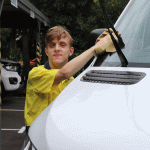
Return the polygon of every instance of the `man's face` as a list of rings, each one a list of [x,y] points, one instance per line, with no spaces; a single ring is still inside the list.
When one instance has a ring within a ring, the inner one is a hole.
[[[50,42],[48,46],[45,48],[45,52],[49,59],[49,62],[52,69],[59,69],[63,67],[68,61],[69,55],[70,57],[73,53],[74,52],[74,48],[72,47],[70,47],[69,40],[69,38],[67,37],[63,38],[62,38],[59,40],[56,38]]]

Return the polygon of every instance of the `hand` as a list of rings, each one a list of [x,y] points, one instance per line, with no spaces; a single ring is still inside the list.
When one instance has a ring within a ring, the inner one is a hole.
[[[95,46],[95,51],[96,55],[99,54],[103,54],[105,52],[115,52],[116,50],[114,47],[113,43],[109,34],[108,30],[106,30],[97,38]],[[112,29],[110,27],[110,31],[116,40],[118,41],[118,40]],[[116,32],[119,34],[119,31]]]
[[[101,40],[97,41],[97,43],[95,44],[95,48],[96,56],[98,54],[102,54],[106,51],[106,47],[108,42],[110,39],[111,38],[109,34],[108,35],[102,38]]]

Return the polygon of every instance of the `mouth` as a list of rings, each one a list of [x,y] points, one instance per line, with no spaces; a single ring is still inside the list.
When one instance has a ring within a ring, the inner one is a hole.
[[[55,54],[52,56],[57,57],[61,56],[61,54]]]

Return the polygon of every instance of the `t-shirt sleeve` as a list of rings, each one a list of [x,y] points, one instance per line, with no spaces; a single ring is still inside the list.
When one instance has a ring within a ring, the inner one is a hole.
[[[36,67],[34,68],[30,71],[28,79],[29,79],[32,85],[34,92],[41,93],[50,93],[51,89],[52,86],[56,75],[59,70],[60,69],[54,69],[48,70],[42,67]]]

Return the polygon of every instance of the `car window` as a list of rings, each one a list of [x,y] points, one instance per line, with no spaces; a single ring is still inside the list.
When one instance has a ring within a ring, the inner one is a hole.
[[[145,64],[143,65],[144,68],[147,63],[149,67],[150,65],[150,1],[144,0],[135,0],[137,1],[133,1],[133,3],[124,16],[124,18],[120,20],[121,21],[116,24],[116,29],[121,33],[121,37],[122,37],[125,44],[125,47],[122,51],[126,57],[129,63],[129,66],[132,66],[132,64],[134,64],[133,66],[140,67],[142,66],[141,64]],[[101,65],[102,66],[120,66],[121,64],[118,56],[117,53],[112,54],[114,55],[108,55]]]

